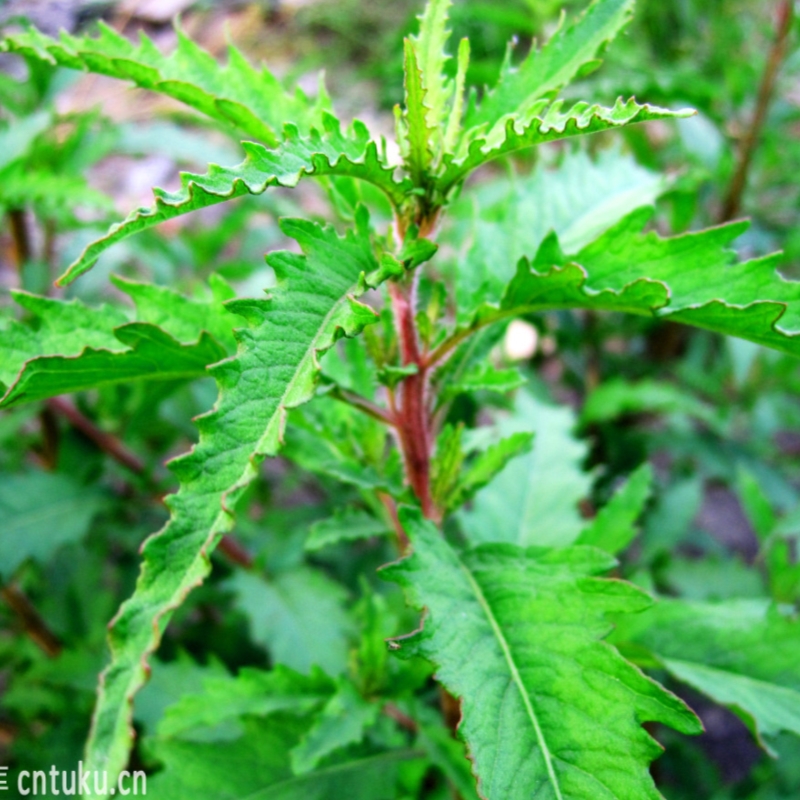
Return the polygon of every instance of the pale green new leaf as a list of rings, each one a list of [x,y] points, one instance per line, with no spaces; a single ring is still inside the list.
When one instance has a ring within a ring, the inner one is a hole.
[[[420,19],[420,28],[418,37],[413,37],[422,84],[425,92],[425,104],[427,108],[427,119],[428,127],[440,136],[445,114],[445,107],[448,100],[447,80],[443,70],[448,57],[444,49],[450,34],[447,28],[448,15],[452,0],[429,0]]]
[[[591,484],[590,476],[583,471],[582,466],[588,452],[587,446],[574,437],[575,415],[568,407],[557,407],[540,402],[524,391],[517,394],[515,412],[512,417],[499,420],[496,429],[500,436],[523,433],[536,436],[533,447],[527,454],[513,459],[475,498],[472,508],[458,515],[470,543],[507,542],[527,546],[532,545],[565,546],[575,542],[583,527],[578,503],[588,495]],[[517,440],[519,454],[530,446],[522,440]],[[505,455],[503,448],[496,454]]]
[[[594,577],[614,566],[613,558],[593,548],[577,547],[560,550],[526,549],[504,544],[485,545],[459,555],[420,513],[405,508],[401,520],[413,543],[413,556],[382,570],[385,576],[403,586],[413,607],[426,610],[421,631],[396,641],[401,653],[418,654],[434,663],[438,680],[461,702],[462,716],[459,731],[467,743],[478,778],[480,794],[488,800],[596,800],[600,797],[657,800],[660,796],[647,769],[661,748],[640,725],[656,720],[689,734],[701,731],[699,722],[684,704],[621,657],[615,649],[601,640],[611,631],[607,613],[637,613],[651,604],[650,597],[630,584]]]
[[[63,544],[80,540],[87,533],[92,519],[100,508],[101,497],[96,490],[80,485],[65,475],[37,472],[28,474],[2,475],[0,482],[0,580],[7,582],[19,566],[30,558],[44,562]]]
[[[402,140],[407,147],[406,164],[414,185],[421,186],[433,158],[431,143],[434,129],[429,126],[429,110],[426,105],[426,93],[417,59],[416,45],[407,38],[404,42],[405,102],[405,112],[403,116]]]
[[[149,208],[139,209],[111,228],[106,235],[90,244],[59,280],[61,284],[69,283],[92,267],[101,253],[117,242],[133,234],[184,214],[248,194],[260,194],[274,186],[293,187],[305,176],[339,175],[362,179],[373,183],[382,189],[396,205],[403,201],[406,183],[396,183],[392,176],[393,170],[384,164],[366,127],[357,121],[353,123],[352,135],[342,133],[338,121],[326,113],[323,120],[325,127],[323,134],[313,129],[308,136],[301,136],[296,126],[287,124],[282,142],[275,150],[253,142],[243,142],[246,160],[233,168],[222,167],[212,164],[207,175],[181,174],[181,189],[175,192],[154,189],[155,205]]]
[[[616,641],[644,647],[678,679],[739,712],[758,736],[773,736],[782,731],[790,731],[800,736],[800,620],[795,616],[786,616],[777,608],[762,600],[737,600],[718,603],[707,603],[662,599],[644,614],[624,621],[615,636]]]
[[[618,489],[611,499],[598,513],[592,522],[583,529],[577,541],[578,544],[598,547],[614,555],[625,549],[634,538],[637,532],[635,523],[641,514],[650,495],[653,478],[652,468],[649,463],[645,463],[632,474],[623,486]]]
[[[312,106],[301,92],[290,95],[269,71],[255,69],[234,46],[229,47],[228,63],[223,66],[178,29],[178,47],[165,57],[143,33],[137,46],[105,24],[100,23],[97,37],[71,36],[63,31],[58,39],[53,39],[34,29],[10,35],[0,42],[0,51],[18,53],[30,58],[73,69],[97,73],[132,82],[139,87],[167,95],[266,144],[275,145],[279,139],[279,132],[285,123],[291,122],[306,130],[317,120],[320,108]]]
[[[634,0],[595,0],[581,17],[569,26],[561,25],[545,46],[538,50],[535,46],[517,69],[506,65],[497,85],[467,117],[466,124],[470,127],[482,125],[488,130],[510,113],[524,118],[536,100],[555,93],[573,79],[585,65],[590,64],[629,21],[632,16]]]
[[[215,409],[197,420],[201,438],[192,452],[172,462],[172,468],[181,483],[178,493],[166,499],[172,517],[164,529],[144,543],[144,562],[134,595],[121,608],[109,633],[113,660],[103,675],[87,751],[87,768],[105,770],[113,777],[125,766],[132,737],[130,726],[130,700],[146,680],[146,659],[156,649],[171,613],[209,571],[209,553],[232,524],[236,499],[256,475],[259,462],[266,456],[275,454],[280,446],[287,410],[311,399],[319,371],[318,354],[331,347],[341,335],[355,335],[376,318],[374,312],[352,299],[367,288],[364,276],[378,269],[371,251],[366,219],[358,230],[341,239],[333,230],[304,221],[284,220],[283,231],[298,241],[304,254],[272,253],[268,259],[280,282],[269,299],[236,302],[231,309],[245,316],[250,326],[237,332],[239,351],[237,356],[215,365],[211,372],[221,390]]]
[[[563,101],[549,102],[545,100],[538,101],[531,107],[531,113],[524,118],[510,117],[488,135],[481,135],[465,144],[456,156],[446,155],[443,160],[444,167],[436,185],[438,191],[445,196],[479,166],[503,156],[546,143],[619,128],[629,125],[656,120],[682,118],[694,114],[689,110],[673,111],[649,105],[640,105],[632,98],[625,102],[620,98],[612,108],[580,102],[576,103],[567,112],[562,112]]]

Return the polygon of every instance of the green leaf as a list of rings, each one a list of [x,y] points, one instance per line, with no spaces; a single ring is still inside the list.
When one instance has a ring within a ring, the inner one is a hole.
[[[746,230],[748,222],[736,223],[664,239],[655,232],[643,234],[639,232],[653,211],[641,208],[574,256],[564,255],[555,236],[549,237],[542,245],[533,264],[523,259],[501,302],[499,312],[487,306],[478,312],[473,328],[509,316],[562,308],[580,308],[631,313],[667,319],[739,337],[792,354],[800,354],[800,324],[799,283],[786,280],[776,272],[778,254],[740,263],[728,245]]]
[[[235,47],[229,47],[228,62],[224,67],[178,29],[178,48],[169,56],[162,55],[153,42],[141,33],[139,45],[135,45],[106,25],[100,23],[97,37],[76,37],[63,32],[56,41],[34,29],[10,35],[0,42],[0,51],[18,53],[30,58],[73,69],[89,71],[132,82],[139,87],[167,95],[188,105],[214,119],[237,128],[247,135],[271,145],[277,144],[277,134],[284,123],[291,122],[305,129],[315,120],[319,110],[312,107],[300,91],[291,96],[265,68],[258,70],[252,67]]]
[[[443,148],[444,152],[453,152],[456,147],[460,131],[463,111],[466,77],[470,56],[470,44],[468,39],[464,38],[459,42],[457,71],[452,106],[449,113],[447,125],[444,137]]]
[[[8,408],[18,404],[40,400],[64,394],[139,380],[180,381],[206,376],[206,367],[225,357],[226,351],[207,334],[203,333],[196,345],[183,345],[155,326],[143,323],[130,323],[115,329],[114,333],[118,341],[116,352],[86,348],[77,356],[44,356],[27,361],[17,378],[0,400],[0,408]],[[121,343],[126,349],[119,352]]]
[[[447,503],[448,510],[456,509],[472,498],[477,492],[492,481],[513,459],[530,452],[534,437],[533,432],[518,432],[510,435],[491,445],[477,456],[463,473]]]
[[[652,467],[646,462],[634,472],[623,486],[619,488],[611,499],[598,513],[594,520],[583,529],[577,541],[578,544],[597,547],[615,555],[623,550],[631,543],[637,532],[635,523],[640,516],[650,495],[653,478]]]
[[[352,627],[344,607],[348,594],[343,587],[320,571],[305,566],[279,573],[272,580],[249,573],[238,573],[229,584],[237,596],[235,605],[249,617],[252,639],[268,649],[274,663],[281,664],[303,673],[308,673],[315,666],[321,667],[326,673],[334,675],[341,674],[347,666],[347,635]]]
[[[430,109],[425,105],[426,93],[417,59],[416,45],[407,38],[404,42],[405,86],[405,111],[403,117],[402,141],[407,144],[406,164],[414,186],[422,186],[433,157],[431,146],[433,131],[429,124]]]
[[[577,252],[634,210],[653,203],[669,184],[663,177],[638,165],[634,159],[613,148],[601,152],[592,158],[582,150],[568,152],[555,170],[539,166],[530,174],[474,186],[473,196],[455,202],[450,214],[458,226],[456,246],[466,239],[473,243],[457,264],[456,285],[458,321],[467,321],[482,302],[499,302],[519,260],[537,251],[548,234],[554,230],[567,252]]]
[[[104,305],[96,308],[90,307],[77,300],[65,301],[42,297],[12,289],[11,294],[16,303],[25,311],[33,324],[28,324],[12,320],[0,338],[0,381],[8,386],[13,384],[26,362],[44,355],[57,354],[64,356],[78,356],[86,347],[101,350],[120,351],[126,348],[114,334],[114,329],[129,322],[127,315],[121,309]]]
[[[544,47],[538,49],[534,46],[522,64],[514,70],[507,63],[498,84],[468,116],[467,126],[483,125],[489,130],[510,113],[523,117],[530,112],[534,103],[541,98],[553,95],[573,79],[584,65],[594,60],[629,21],[632,16],[634,0],[595,0],[581,17],[568,27],[562,24]]]
[[[500,420],[496,427],[499,434],[506,437],[516,433],[535,434],[535,444],[529,454],[515,458],[476,496],[471,510],[460,512],[459,519],[470,542],[474,544],[493,541],[530,545],[567,546],[577,539],[583,526],[578,505],[588,495],[591,484],[590,477],[580,468],[587,455],[587,447],[572,435],[576,422],[574,414],[568,407],[554,407],[538,401],[528,393],[520,392],[517,396],[514,417]],[[529,444],[518,438],[512,443],[523,453]],[[496,450],[496,456],[511,456],[514,448]]]
[[[164,763],[165,769],[148,782],[147,796],[162,800],[194,800],[199,797],[221,800],[329,800],[335,797],[346,797],[350,800],[384,800],[396,796],[396,770],[398,762],[418,757],[420,753],[410,750],[393,750],[375,754],[355,755],[301,776],[293,776],[290,767],[290,752],[308,727],[308,721],[284,716],[261,720],[244,720],[245,734],[235,741],[201,743],[170,739],[156,740],[151,743],[154,756]]]
[[[366,702],[349,681],[341,680],[335,693],[326,704],[312,726],[291,753],[292,768],[295,774],[302,775],[310,772],[319,766],[320,762],[338,750],[352,744],[362,741],[366,729],[374,724],[379,710],[378,704]]]
[[[235,351],[235,342],[232,329],[240,324],[240,318],[226,309],[222,302],[234,298],[235,294],[218,276],[212,276],[213,296],[198,298],[189,297],[169,287],[135,281],[118,276],[111,276],[112,283],[132,299],[136,307],[136,318],[157,326],[180,342],[195,342],[204,330],[231,351]]]
[[[19,566],[30,558],[43,563],[63,544],[78,541],[86,535],[92,520],[100,507],[101,497],[96,490],[82,486],[65,475],[37,472],[28,474],[2,475],[0,482],[0,580],[8,581]]]
[[[614,378],[605,382],[592,391],[588,397],[581,414],[581,424],[586,425],[607,422],[628,414],[656,414],[683,413],[694,417],[715,428],[719,428],[719,414],[715,409],[699,400],[684,389],[670,383],[649,379],[633,382],[618,378]]]
[[[614,640],[646,648],[676,677],[721,703],[730,706],[739,712],[758,736],[772,736],[784,730],[800,735],[800,619],[786,616],[775,607],[762,600],[737,600],[720,603],[702,603],[663,599],[641,616],[623,621]]]
[[[142,550],[144,562],[135,593],[121,608],[109,633],[113,660],[103,676],[87,751],[87,768],[107,770],[112,781],[126,763],[132,735],[129,725],[130,700],[146,680],[146,659],[156,648],[171,613],[209,572],[209,554],[223,533],[231,528],[236,500],[255,476],[261,459],[278,452],[287,410],[311,399],[319,371],[318,356],[343,335],[355,335],[375,317],[374,312],[352,299],[367,289],[364,277],[376,268],[365,223],[342,239],[333,230],[303,221],[283,220],[283,232],[299,241],[304,255],[284,252],[270,254],[269,261],[279,281],[270,299],[236,302],[228,307],[246,318],[250,326],[237,332],[239,355],[215,366],[211,372],[221,390],[215,409],[197,420],[201,438],[192,452],[172,462],[172,468],[180,482],[180,491],[166,500],[172,516],[165,528],[146,542]]]
[[[242,143],[247,157],[240,165],[228,168],[211,164],[207,175],[181,174],[181,189],[175,192],[154,189],[155,206],[145,209],[139,209],[111,228],[105,236],[89,244],[58,282],[62,285],[70,283],[93,266],[101,253],[117,242],[135,233],[187,213],[248,194],[260,194],[273,186],[294,187],[305,176],[341,175],[367,180],[382,188],[396,205],[403,201],[407,183],[396,183],[392,176],[393,170],[384,164],[365,126],[357,121],[353,125],[352,135],[342,134],[338,121],[326,113],[323,120],[325,128],[323,134],[313,129],[309,136],[301,136],[296,126],[287,124],[282,143],[274,150],[250,141]]]
[[[486,391],[505,394],[521,387],[526,383],[525,377],[516,369],[498,369],[490,364],[478,364],[464,376],[451,383],[447,383],[444,387],[442,394],[445,399],[454,397],[459,394]]]
[[[655,120],[682,118],[693,114],[690,110],[673,111],[649,105],[640,105],[632,98],[626,102],[619,98],[612,109],[579,101],[566,112],[562,113],[563,101],[549,102],[545,100],[536,102],[524,120],[512,116],[487,136],[482,135],[470,141],[460,154],[454,157],[447,155],[443,158],[444,169],[436,184],[438,190],[444,197],[478,167],[500,157],[549,142],[620,128],[629,125]]]
[[[316,523],[311,526],[305,545],[306,551],[316,551],[340,542],[347,542],[385,535],[389,532],[385,524],[367,512],[353,509],[340,509],[335,512],[333,517]]]
[[[467,743],[479,780],[479,793],[488,800],[527,800],[534,796],[579,800],[595,800],[599,793],[628,800],[659,798],[648,770],[649,763],[661,749],[640,726],[645,721],[660,721],[688,734],[700,732],[700,724],[684,704],[622,658],[616,650],[601,640],[612,628],[605,615],[611,612],[637,612],[651,604],[648,596],[630,584],[593,577],[613,566],[613,558],[591,548],[576,547],[564,550],[524,549],[511,545],[487,545],[458,555],[431,524],[423,521],[418,512],[404,509],[401,520],[413,543],[414,555],[383,570],[385,576],[403,586],[413,607],[427,610],[422,631],[396,641],[402,652],[421,655],[435,664],[439,681],[461,702],[462,718],[459,730]]]
[[[445,115],[445,107],[448,100],[447,80],[443,70],[448,57],[444,49],[450,34],[447,28],[448,15],[452,0],[429,0],[420,19],[419,37],[412,37],[418,59],[419,70],[427,108],[427,127],[440,135]]]
[[[238,718],[246,716],[264,717],[283,711],[299,714],[306,714],[322,707],[334,692],[336,684],[319,669],[314,669],[307,676],[278,664],[274,669],[268,672],[251,668],[243,668],[237,677],[208,677],[203,682],[202,691],[187,693],[167,709],[158,727],[158,736],[164,738],[179,738],[192,741],[221,740],[223,731],[231,738],[238,738],[243,729]]]

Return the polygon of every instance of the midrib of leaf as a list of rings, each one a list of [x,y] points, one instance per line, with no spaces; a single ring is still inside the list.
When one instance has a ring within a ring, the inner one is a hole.
[[[558,800],[564,800],[553,766],[551,753],[546,741],[534,708],[524,684],[508,643],[480,586],[470,571],[459,558],[458,563],[478,601],[502,650],[504,658],[508,666],[514,683],[520,693],[528,716],[533,727],[546,764],[549,779]]]

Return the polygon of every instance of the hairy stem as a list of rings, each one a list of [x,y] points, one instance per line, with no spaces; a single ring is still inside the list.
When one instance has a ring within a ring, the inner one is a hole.
[[[782,0],[778,10],[776,34],[762,78],[757,97],[755,112],[742,140],[736,170],[724,202],[719,221],[725,223],[738,215],[752,162],[774,93],[778,74],[787,52],[789,38],[794,17],[794,0]]]
[[[398,335],[403,366],[413,365],[417,367],[417,374],[410,375],[402,382],[397,400],[396,427],[405,462],[408,480],[421,505],[423,513],[427,518],[438,521],[441,516],[431,497],[430,482],[432,443],[432,421],[427,399],[427,366],[420,350],[414,317],[413,288],[392,281],[389,287]]]

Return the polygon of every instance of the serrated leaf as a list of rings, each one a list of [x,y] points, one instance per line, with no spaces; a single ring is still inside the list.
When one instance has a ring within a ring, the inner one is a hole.
[[[795,355],[800,354],[800,283],[786,280],[776,272],[778,254],[739,263],[728,245],[745,231],[749,223],[736,223],[664,239],[655,232],[643,234],[639,232],[653,212],[643,208],[628,217],[574,256],[564,255],[555,236],[547,238],[533,262],[521,261],[497,311],[488,306],[478,311],[473,327],[510,316],[562,308],[579,308],[640,314],[680,322],[735,336]]]
[[[457,264],[456,285],[457,312],[459,321],[469,319],[481,302],[498,302],[520,258],[536,252],[549,232],[555,231],[567,252],[574,252],[585,246],[634,210],[653,203],[669,184],[664,177],[639,166],[634,159],[612,148],[601,152],[593,158],[582,150],[567,153],[556,169],[538,168],[529,174],[474,187],[473,196],[456,202],[449,213],[457,228],[457,245],[469,236],[473,243]]]
[[[445,107],[448,98],[446,88],[445,63],[448,58],[445,48],[450,33],[447,29],[448,15],[452,0],[429,0],[420,19],[419,37],[412,37],[416,47],[422,84],[425,91],[425,103],[427,107],[427,123],[431,130],[440,132],[444,121]]]
[[[599,792],[628,800],[659,798],[647,767],[662,749],[640,726],[645,721],[660,721],[686,733],[700,732],[699,722],[684,704],[622,658],[614,648],[601,640],[612,629],[606,614],[638,612],[652,603],[647,595],[630,584],[593,577],[612,567],[613,559],[592,548],[575,547],[564,550],[524,549],[511,545],[489,545],[459,554],[415,511],[404,509],[401,520],[413,543],[414,555],[383,570],[384,577],[402,584],[413,607],[427,610],[421,631],[396,641],[402,652],[421,655],[436,665],[438,679],[461,702],[462,716],[459,731],[467,743],[478,777],[480,794],[488,800],[527,800],[532,796],[578,800],[596,800]]]
[[[135,211],[123,221],[111,227],[106,235],[88,245],[59,281],[61,285],[70,283],[93,266],[101,253],[117,242],[135,233],[187,213],[248,194],[260,194],[273,186],[294,187],[305,176],[342,175],[374,182],[396,205],[404,200],[406,183],[396,183],[392,176],[393,170],[384,164],[365,126],[355,121],[352,135],[342,134],[338,121],[326,113],[323,120],[325,127],[323,134],[313,129],[309,136],[301,136],[296,126],[287,124],[282,143],[274,150],[253,142],[244,142],[245,161],[234,167],[227,168],[211,164],[207,175],[181,174],[181,190],[174,192],[154,189],[155,206]]]
[[[505,394],[521,387],[526,383],[526,378],[516,369],[498,369],[491,365],[479,364],[460,379],[445,385],[442,394],[444,398],[451,398],[463,393],[471,393],[481,391],[485,391]]]
[[[476,137],[465,146],[465,151],[456,156],[446,156],[443,160],[444,168],[435,187],[445,197],[472,172],[480,166],[502,156],[546,143],[619,128],[629,125],[655,120],[681,118],[692,115],[692,110],[673,111],[649,105],[640,105],[632,98],[626,102],[619,98],[612,109],[579,101],[566,112],[562,113],[563,101],[538,101],[524,120],[512,117],[489,135]]]
[[[625,549],[637,534],[635,523],[641,514],[650,495],[653,478],[652,468],[649,463],[645,463],[635,471],[615,493],[611,499],[598,513],[594,520],[583,529],[577,541],[578,544],[597,547],[615,555]]]
[[[365,730],[375,723],[379,709],[378,705],[365,701],[348,680],[341,680],[335,694],[330,698],[309,730],[291,752],[291,761],[293,770],[296,775],[306,774],[317,768],[322,761],[333,753],[349,745],[358,743],[363,739]]]
[[[88,531],[90,523],[99,509],[102,498],[96,490],[82,486],[65,475],[36,472],[28,474],[3,475],[0,484],[0,580],[7,582],[19,566],[30,558],[44,563],[62,544],[81,540]]]
[[[304,548],[308,551],[316,551],[340,542],[348,542],[387,534],[388,530],[385,524],[367,512],[353,509],[342,509],[336,511],[333,517],[313,524],[310,529]]]
[[[430,112],[426,104],[426,94],[418,61],[415,44],[407,38],[404,42],[404,55],[405,87],[404,138],[408,149],[406,164],[414,186],[422,186],[433,157],[431,146],[434,131],[429,125],[428,116]]]
[[[786,616],[767,602],[759,600],[737,600],[718,603],[705,603],[663,599],[640,617],[625,620],[614,640],[646,648],[676,677],[721,703],[732,707],[744,716],[757,736],[772,736],[784,730],[800,735],[800,619]]]
[[[183,345],[156,326],[136,322],[117,327],[114,332],[117,340],[115,351],[85,348],[78,356],[44,356],[26,361],[17,377],[0,400],[0,409],[70,393],[139,380],[158,381],[183,381],[206,376],[206,367],[225,357],[226,351],[208,334],[203,333],[195,345]]]
[[[85,348],[104,349],[118,351],[126,349],[113,333],[114,329],[129,322],[128,317],[123,310],[107,305],[92,308],[78,300],[65,301],[42,297],[13,289],[11,295],[15,301],[35,324],[28,324],[14,320],[10,321],[0,338],[0,382],[9,386],[13,383],[26,362],[46,354],[76,356]]]
[[[576,421],[574,413],[567,407],[555,407],[536,400],[528,393],[521,392],[517,395],[514,417],[499,420],[497,427],[498,434],[506,437],[516,433],[535,434],[534,446],[528,454],[513,459],[475,498],[472,509],[459,513],[459,519],[470,542],[474,544],[492,541],[531,545],[566,546],[576,540],[583,526],[578,503],[589,494],[591,479],[582,469],[588,447],[573,436]],[[526,449],[522,440],[515,440],[521,453]],[[505,447],[495,453],[504,456]]]
[[[29,58],[73,69],[97,73],[132,82],[140,87],[172,97],[217,120],[240,129],[244,133],[268,144],[276,144],[281,126],[290,121],[306,129],[314,120],[320,109],[313,107],[301,93],[289,94],[265,68],[258,70],[252,67],[235,47],[229,47],[227,64],[223,66],[178,29],[178,48],[168,56],[162,55],[151,39],[140,33],[139,45],[135,45],[101,21],[96,37],[78,37],[62,32],[58,40],[53,39],[33,29],[7,36],[0,43],[0,51],[18,53]]]
[[[335,797],[346,797],[350,800],[385,800],[396,795],[396,767],[400,761],[419,757],[420,753],[410,750],[395,750],[372,754],[355,755],[301,776],[292,776],[289,753],[308,727],[309,721],[285,716],[263,720],[249,719],[244,722],[245,734],[233,742],[198,743],[172,739],[156,740],[151,743],[153,755],[165,764],[164,770],[148,781],[147,795],[158,800],[194,800],[200,796],[217,800],[329,800]]]
[[[484,125],[488,130],[510,113],[524,117],[529,112],[533,103],[541,98],[555,93],[569,82],[585,64],[593,62],[596,57],[631,19],[635,0],[595,0],[584,13],[570,26],[561,25],[545,46],[538,50],[534,45],[524,62],[514,70],[507,64],[497,85],[469,115],[466,122],[470,127]]]
[[[111,276],[111,282],[132,299],[136,307],[136,318],[157,326],[180,342],[192,342],[198,339],[202,331],[206,331],[229,350],[234,352],[236,344],[232,329],[240,324],[240,318],[225,308],[223,300],[233,299],[236,293],[215,281],[214,285],[218,286],[222,297],[193,298],[166,286],[139,282],[118,276]]]
[[[274,663],[281,664],[306,674],[316,666],[321,667],[327,674],[338,675],[346,669],[348,638],[352,625],[345,611],[346,590],[320,571],[303,566],[281,573],[270,579],[247,573],[238,573],[229,584],[236,593],[236,606],[248,616],[252,638],[268,650]]]
[[[266,716],[284,711],[300,714],[306,714],[319,708],[328,700],[335,689],[335,682],[318,669],[312,670],[309,675],[303,675],[280,664],[268,672],[245,667],[236,677],[208,677],[203,682],[202,691],[187,693],[167,709],[158,727],[158,735],[162,738],[179,738],[190,741],[216,740],[214,733],[227,728],[225,737],[236,738],[243,732],[238,718],[246,716]]]
[[[146,659],[157,647],[171,612],[209,572],[209,554],[223,533],[231,528],[236,499],[255,476],[259,462],[279,449],[287,410],[311,399],[319,371],[318,354],[331,347],[341,335],[355,335],[375,317],[372,311],[353,300],[354,295],[367,289],[362,277],[377,267],[365,228],[341,238],[332,230],[309,222],[283,220],[283,232],[299,241],[303,255],[285,252],[271,254],[268,259],[280,283],[269,299],[236,302],[232,309],[246,317],[249,327],[237,332],[239,355],[215,366],[212,373],[221,390],[215,409],[197,420],[201,439],[191,452],[170,464],[180,482],[180,490],[166,500],[172,515],[168,525],[143,545],[143,565],[135,593],[121,608],[109,633],[113,660],[103,677],[87,750],[87,767],[108,771],[111,781],[125,765],[132,737],[129,725],[130,700],[146,680]]]
[[[431,466],[430,490],[434,504],[438,507],[447,507],[452,493],[457,485],[465,455],[462,448],[463,424],[454,426],[447,424],[437,437],[434,457]]]
[[[479,454],[466,470],[458,482],[447,504],[449,510],[456,509],[472,498],[478,491],[487,485],[516,458],[530,451],[534,438],[534,432],[520,432],[511,435],[489,446],[486,450]]]

